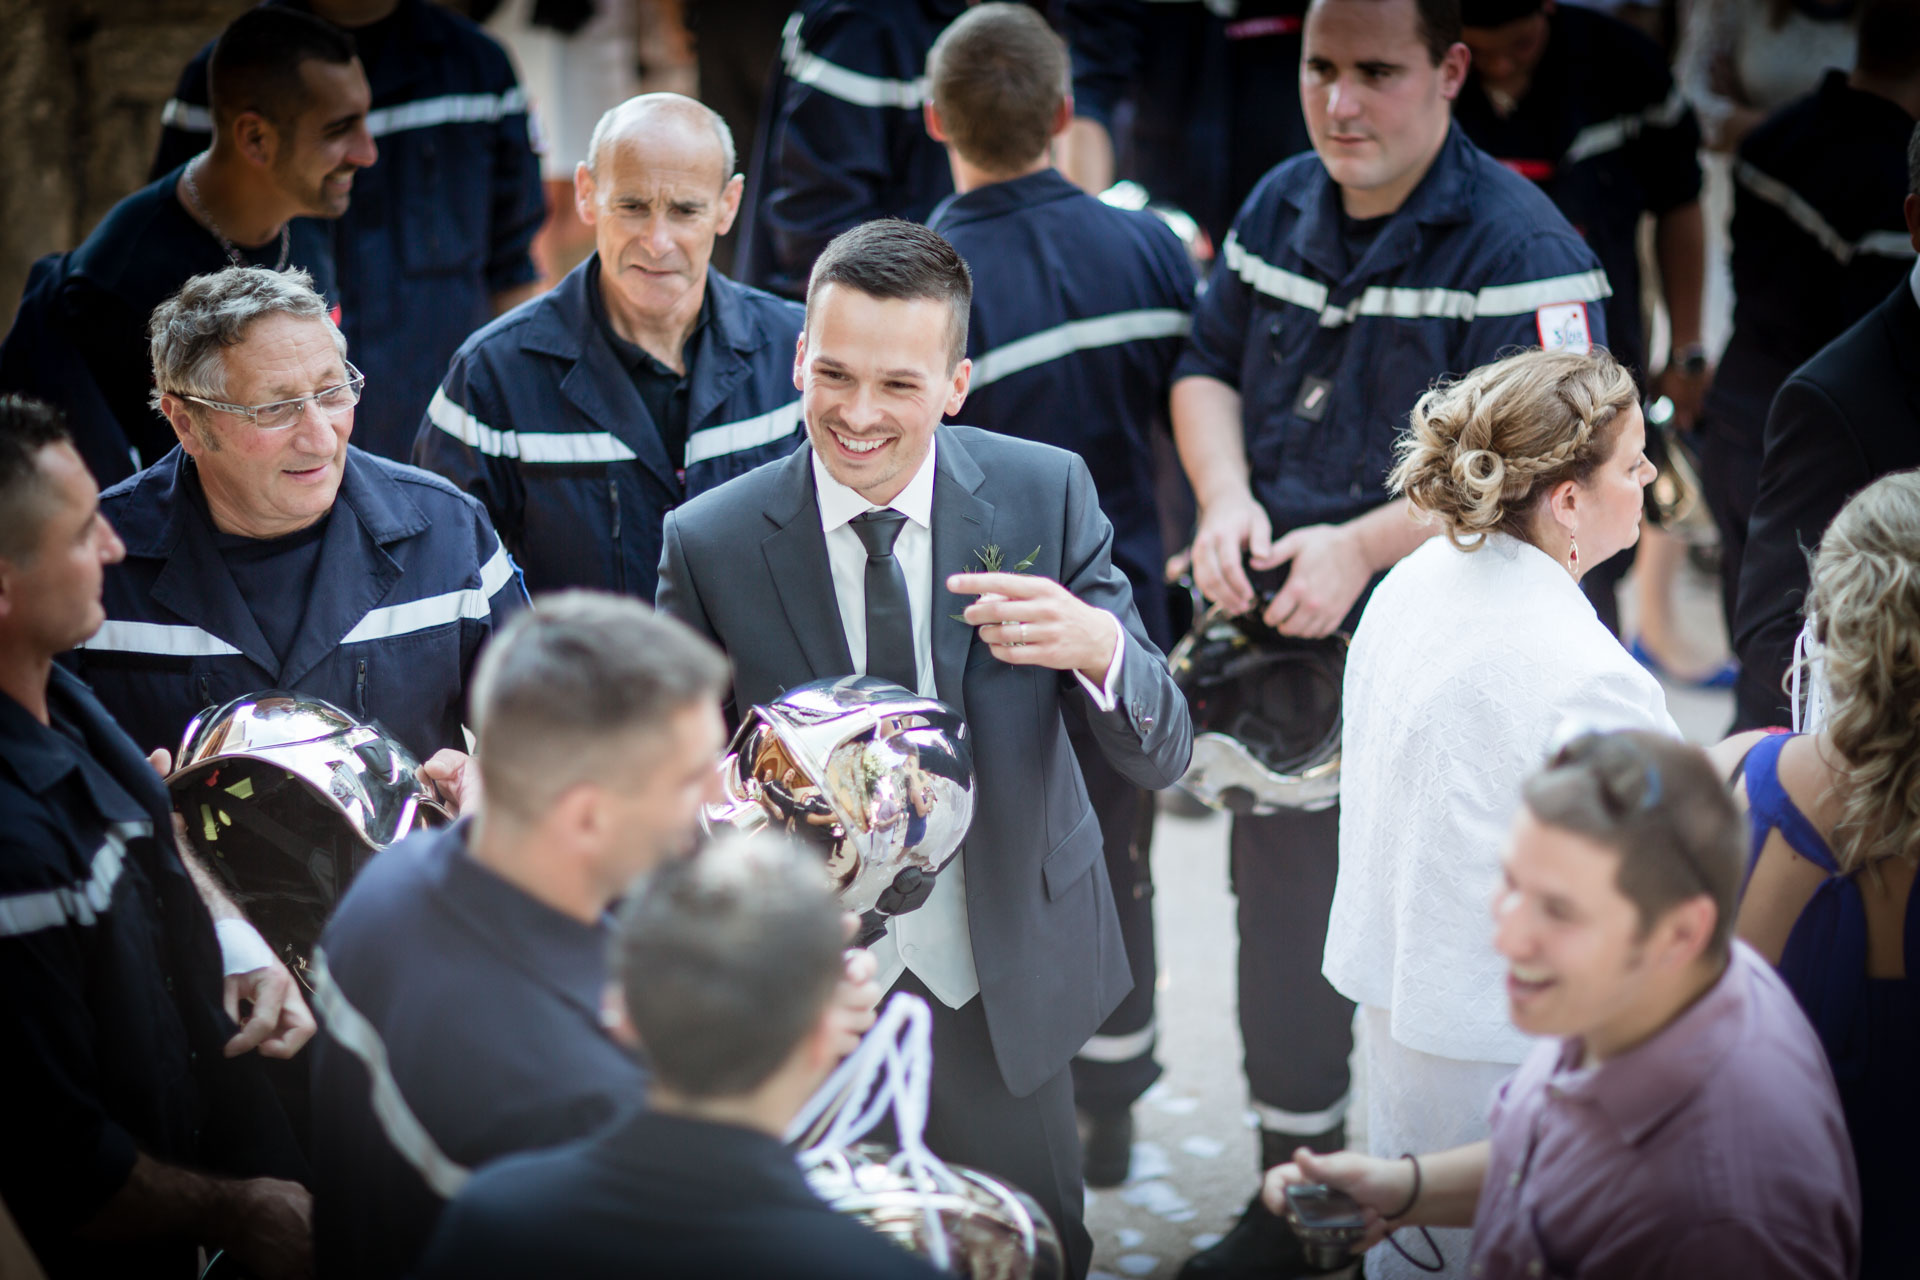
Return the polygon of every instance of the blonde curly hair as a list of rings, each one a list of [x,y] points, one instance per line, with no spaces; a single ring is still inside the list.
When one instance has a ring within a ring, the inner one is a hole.
[[[1834,829],[1834,853],[1843,873],[1890,856],[1920,861],[1920,471],[1888,474],[1856,495],[1835,518],[1822,538],[1813,566],[1808,606],[1819,627],[1832,703],[1827,730],[1840,757],[1842,808]]]
[[[1541,495],[1566,480],[1585,482],[1613,450],[1626,409],[1638,402],[1638,389],[1626,369],[1602,348],[1587,354],[1534,349],[1509,356],[1426,391],[1413,409],[1409,429],[1396,444],[1397,462],[1388,480],[1393,492],[1405,495],[1415,509],[1438,516],[1451,543],[1462,550],[1477,550],[1494,531],[1532,541],[1531,514]]]

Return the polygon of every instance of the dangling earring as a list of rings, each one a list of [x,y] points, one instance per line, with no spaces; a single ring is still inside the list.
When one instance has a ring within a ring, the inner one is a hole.
[[[1567,565],[1571,574],[1577,579],[1579,575],[1579,559],[1577,543],[1577,538],[1570,534],[1570,543],[1567,561]]]

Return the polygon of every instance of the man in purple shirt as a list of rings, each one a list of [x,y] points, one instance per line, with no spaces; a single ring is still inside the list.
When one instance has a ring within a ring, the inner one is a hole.
[[[1859,1196],[1852,1154],[1825,1055],[1789,991],[1763,959],[1730,936],[1744,862],[1739,819],[1704,752],[1650,733],[1624,732],[1578,737],[1527,783],[1494,900],[1495,946],[1509,962],[1508,991],[1513,1024],[1544,1039],[1494,1096],[1490,1140],[1440,1153],[1389,1160],[1347,1152],[1319,1157],[1305,1150],[1267,1175],[1265,1197],[1282,1214],[1288,1185],[1320,1181],[1352,1195],[1363,1207],[1369,1247],[1403,1226],[1473,1226],[1469,1275],[1485,1277],[1849,1278],[1859,1262]],[[1423,1242],[1411,1237],[1392,1242],[1423,1259]]]

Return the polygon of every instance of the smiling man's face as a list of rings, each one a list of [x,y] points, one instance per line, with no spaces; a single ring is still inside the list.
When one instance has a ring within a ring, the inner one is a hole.
[[[941,417],[958,411],[966,396],[972,366],[969,360],[952,361],[953,313],[949,303],[935,298],[883,299],[835,282],[815,289],[797,348],[794,373],[812,446],[832,477],[879,507],[888,504],[910,482],[925,459]]]

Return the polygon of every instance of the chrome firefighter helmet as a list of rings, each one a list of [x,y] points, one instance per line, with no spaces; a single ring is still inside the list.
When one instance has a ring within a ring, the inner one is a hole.
[[[1056,1280],[1065,1275],[1060,1239],[1047,1214],[1024,1191],[972,1168],[944,1163],[932,1177],[920,1179],[896,1150],[864,1142],[853,1147],[820,1152],[805,1172],[810,1188],[830,1206],[923,1258],[934,1256],[929,1233],[937,1229],[944,1235],[947,1273],[970,1280]]]
[[[322,699],[279,690],[240,697],[196,716],[183,733],[175,771],[165,780],[194,843],[221,875],[262,934],[298,971],[336,902],[359,868],[376,852],[418,828],[446,825],[455,816],[423,779],[415,756],[376,725],[365,724]]]
[[[1343,633],[1312,641],[1283,636],[1253,616],[1232,617],[1215,605],[1207,609],[1170,655],[1171,674],[1189,702],[1195,734],[1191,762],[1178,785],[1211,807],[1240,814],[1270,814],[1284,810],[1323,810],[1337,803],[1339,792],[1342,687],[1347,639]]]
[[[969,733],[961,716],[941,701],[919,696],[894,683],[871,677],[849,676],[803,684],[748,712],[721,764],[724,798],[705,807],[701,819],[706,830],[780,828],[821,850],[833,888],[848,911],[894,914],[920,905],[935,876],[957,853],[971,824],[976,797]]]

